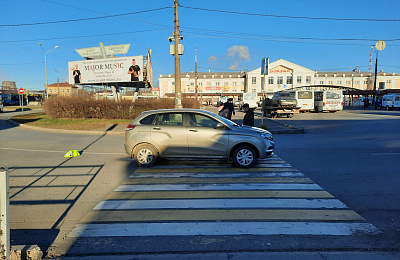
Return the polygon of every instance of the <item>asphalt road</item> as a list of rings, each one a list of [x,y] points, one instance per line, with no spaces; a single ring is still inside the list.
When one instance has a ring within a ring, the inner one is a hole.
[[[277,251],[350,250],[398,250],[400,246],[400,191],[397,187],[400,179],[398,172],[400,164],[400,111],[351,110],[336,113],[310,114],[300,114],[291,119],[276,119],[284,123],[304,128],[305,134],[285,135],[275,135],[276,154],[282,159],[357,213],[382,232],[376,235],[330,236],[297,236],[289,235],[267,236],[251,235],[232,236],[154,237],[137,238],[129,240],[123,237],[113,239],[101,238],[76,240],[68,236],[83,219],[93,213],[93,209],[122,184],[129,181],[129,177],[138,170],[133,162],[123,152],[123,137],[104,135],[72,135],[34,131],[11,126],[4,119],[14,115],[10,112],[0,114],[0,165],[10,167],[12,244],[39,244],[43,250],[49,248],[49,255],[56,255],[71,251],[75,254],[96,254],[93,250],[101,248],[106,252],[122,253],[151,252],[155,247],[157,252],[213,252],[258,251],[273,250]],[[64,154],[72,149],[83,151],[81,156],[73,158],[64,158]],[[193,169],[207,162],[190,163]],[[180,168],[179,163],[171,168]]]
[[[383,232],[381,236],[377,236],[375,241],[371,241],[372,245],[379,247],[400,248],[400,190],[398,186],[400,182],[400,111],[364,110],[350,110],[334,113],[325,113],[321,114],[313,113],[296,115],[294,119],[278,119],[278,121],[291,124],[305,129],[305,134],[299,135],[275,135],[275,140],[277,144],[276,153],[294,167],[302,171],[306,176],[310,178],[365,218]]]

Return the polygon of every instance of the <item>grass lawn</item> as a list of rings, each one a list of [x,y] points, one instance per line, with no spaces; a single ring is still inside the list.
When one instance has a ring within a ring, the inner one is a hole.
[[[126,125],[132,120],[113,119],[115,120],[109,119],[58,119],[50,118],[44,113],[30,113],[32,114],[27,114],[15,116],[11,118],[14,121],[19,123],[38,127],[58,129],[75,130],[91,130],[108,128],[114,125],[119,124]]]

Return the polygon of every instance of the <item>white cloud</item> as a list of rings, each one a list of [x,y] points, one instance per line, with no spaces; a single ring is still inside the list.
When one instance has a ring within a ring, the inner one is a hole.
[[[237,56],[241,59],[250,60],[249,49],[247,46],[243,46],[235,45],[228,49],[228,56],[232,57],[236,57]]]
[[[217,57],[214,56],[210,56],[208,59],[209,62],[217,61]]]

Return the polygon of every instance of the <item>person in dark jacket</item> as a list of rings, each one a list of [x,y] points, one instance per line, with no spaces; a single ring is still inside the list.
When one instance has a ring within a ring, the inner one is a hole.
[[[226,117],[227,119],[231,120],[232,114],[235,115],[235,112],[233,102],[233,98],[229,98],[227,102],[225,102],[221,111],[222,116]],[[225,111],[225,113],[222,112]],[[229,111],[226,111],[227,110]]]
[[[254,113],[253,109],[250,109],[248,103],[244,103],[242,107],[243,111],[246,113],[243,120],[243,125],[254,126]]]

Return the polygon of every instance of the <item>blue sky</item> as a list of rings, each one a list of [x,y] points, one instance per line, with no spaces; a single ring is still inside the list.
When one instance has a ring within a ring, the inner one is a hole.
[[[400,73],[400,0],[371,1],[341,0],[332,1],[302,0],[271,1],[263,0],[237,1],[180,0],[179,17],[181,33],[184,37],[185,55],[181,56],[181,72],[194,71],[195,44],[197,47],[198,71],[254,70],[260,66],[262,57],[270,57],[270,63],[281,58],[313,70],[326,71],[348,71],[358,66],[363,71],[368,71],[370,48],[378,40],[386,40],[386,49],[379,52],[378,69],[391,73]],[[39,43],[48,51],[59,45],[57,49],[47,54],[48,84],[57,82],[57,75],[54,68],[59,72],[60,82],[64,82],[68,74],[68,62],[83,59],[74,49],[97,47],[102,41],[104,45],[131,44],[128,56],[145,55],[148,48],[152,48],[153,77],[174,73],[174,59],[169,53],[169,44],[168,37],[172,36],[174,20],[173,0],[122,1],[112,0],[83,1],[39,0],[25,0],[15,1],[3,0],[1,4],[0,27],[0,81],[17,81],[17,87],[39,90],[44,89],[45,79],[44,55]]]

